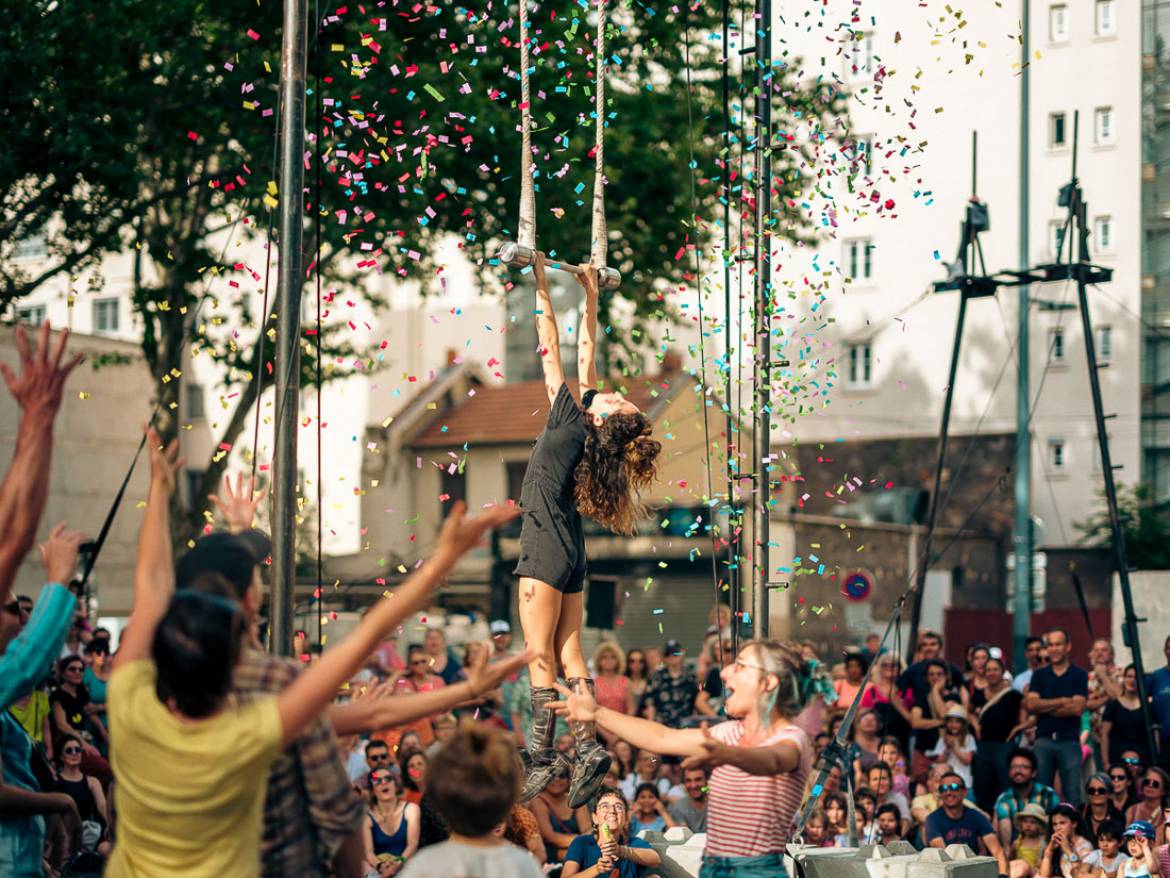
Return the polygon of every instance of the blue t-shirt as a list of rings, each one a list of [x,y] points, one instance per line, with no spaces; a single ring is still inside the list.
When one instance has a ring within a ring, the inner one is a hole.
[[[635,835],[644,830],[660,832],[665,832],[666,826],[664,818],[660,815],[657,815],[653,818],[647,821],[642,821],[635,815],[630,817],[630,834]]]
[[[1044,666],[1034,671],[1029,690],[1043,699],[1064,698],[1078,695],[1088,697],[1088,676],[1084,670],[1070,663],[1064,674],[1056,675],[1050,666]],[[1038,738],[1069,740],[1075,740],[1079,738],[1081,727],[1081,716],[1069,717],[1057,717],[1051,714],[1038,714],[1036,733]]]
[[[956,844],[966,844],[977,853],[985,853],[985,847],[982,840],[984,836],[994,834],[994,830],[989,820],[982,813],[971,808],[964,807],[962,815],[957,819],[950,818],[942,807],[934,811],[926,818],[924,836],[927,843],[936,838],[941,838],[945,845]]]
[[[572,861],[578,863],[582,872],[595,865],[601,859],[601,851],[599,843],[593,835],[583,835],[575,838],[571,843],[565,855],[565,863]],[[641,878],[647,872],[648,867],[641,866],[629,860],[622,859],[618,861],[619,878]],[[626,843],[627,848],[652,849],[651,845],[639,838],[634,837]]]
[[[1158,722],[1164,731],[1170,728],[1170,667],[1162,667],[1147,676],[1147,693],[1151,698],[1151,706]]]

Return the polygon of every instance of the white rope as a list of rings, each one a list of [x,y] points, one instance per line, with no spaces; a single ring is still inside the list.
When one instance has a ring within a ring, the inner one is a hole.
[[[531,102],[529,80],[529,32],[526,6],[527,0],[520,0],[519,10],[520,36],[521,131],[522,139],[520,211],[518,230],[518,243],[532,249],[536,249],[536,224],[531,135]]]
[[[597,18],[595,97],[596,128],[595,133],[595,174],[592,213],[592,225],[591,264],[598,269],[605,267],[607,258],[607,229],[604,198],[604,129],[605,107],[605,51],[606,0],[597,0]]]

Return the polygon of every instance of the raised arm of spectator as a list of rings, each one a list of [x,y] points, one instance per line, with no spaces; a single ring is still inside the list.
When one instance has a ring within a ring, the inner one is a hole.
[[[80,533],[69,531],[63,522],[55,527],[40,550],[49,583],[42,591],[24,628],[0,655],[0,710],[6,709],[16,701],[33,691],[34,687],[47,676],[60,652],[74,615],[77,600],[61,582],[70,580],[76,567],[78,548],[83,538]],[[9,612],[5,606],[0,612]]]
[[[175,489],[177,474],[183,463],[178,457],[178,439],[164,448],[158,434],[149,425],[146,429],[146,440],[150,455],[151,479],[147,503],[140,529],[134,580],[132,615],[128,626],[121,637],[116,660],[125,663],[150,657],[155,629],[166,612],[175,589],[175,581],[169,517],[170,500]]]
[[[662,754],[687,757],[683,767],[706,766],[709,770],[724,764],[733,764],[749,774],[770,775],[793,771],[799,766],[801,757],[800,749],[791,740],[760,747],[731,747],[713,738],[705,725],[699,729],[673,729],[652,721],[630,716],[598,705],[589,693],[573,693],[558,684],[557,689],[566,700],[553,704],[555,709],[576,722],[592,722],[630,743],[634,747]]]
[[[453,685],[430,691],[408,695],[393,695],[393,686],[370,697],[330,706],[329,719],[337,735],[343,736],[402,726],[428,716],[445,713],[465,702],[471,701],[496,688],[510,675],[526,666],[537,655],[533,650],[514,656],[488,665],[485,655],[469,668],[468,678]]]
[[[20,361],[19,375],[7,363],[0,363],[0,371],[21,412],[13,458],[0,489],[0,606],[11,602],[11,590],[17,569],[32,546],[46,502],[51,458],[53,425],[61,402],[64,383],[83,356],[79,354],[61,364],[69,334],[67,330],[61,332],[55,347],[50,353],[50,324],[46,321],[41,326],[36,350],[31,352],[25,327],[18,326],[15,339]]]
[[[585,294],[585,305],[583,317],[579,330],[578,343],[578,365],[579,391],[582,395],[588,390],[596,388],[597,380],[595,353],[597,330],[597,316],[599,300],[598,279],[597,269],[590,265],[581,265],[582,273],[577,276]]]
[[[465,504],[456,503],[439,533],[435,554],[401,584],[391,595],[380,600],[350,635],[323,656],[320,662],[302,674],[277,697],[277,706],[283,729],[283,741],[286,746],[296,738],[307,723],[333,701],[340,686],[351,678],[364,664],[367,658],[392,631],[415,612],[426,607],[435,589],[462,555],[476,545],[489,530],[517,516],[520,509],[513,507],[493,507],[473,518],[467,518]]]
[[[532,265],[536,290],[535,317],[543,372],[548,398],[551,404],[555,402],[560,386],[565,382],[559,343],[559,332],[548,286],[543,255],[538,252]]]

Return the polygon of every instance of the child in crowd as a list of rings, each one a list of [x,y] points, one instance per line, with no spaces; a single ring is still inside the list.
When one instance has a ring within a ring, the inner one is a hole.
[[[839,835],[848,835],[848,824],[847,805],[844,795],[838,792],[825,794],[823,801],[823,808],[827,823],[827,835],[831,839]]]
[[[880,806],[877,810],[875,822],[877,835],[876,843],[887,845],[895,841],[901,840],[900,826],[901,822],[901,815],[897,806],[891,803],[887,803]]]
[[[518,801],[523,784],[521,767],[510,737],[499,729],[464,719],[451,740],[436,754],[427,793],[451,830],[448,841],[422,849],[407,864],[402,878],[427,878],[438,875],[457,875],[463,878],[541,878],[542,872],[532,854],[506,841],[495,833],[496,827],[507,820],[513,805]]]
[[[973,783],[971,765],[974,758],[976,743],[969,730],[969,722],[966,709],[962,705],[956,704],[947,709],[943,726],[937,744],[925,754],[937,762],[945,762],[951,770],[962,778],[968,790],[972,789]]]
[[[1084,867],[1089,870],[1092,878],[1115,878],[1125,861],[1129,859],[1129,855],[1121,849],[1123,826],[1116,821],[1106,820],[1097,831],[1097,848],[1084,859]]]
[[[675,825],[660,797],[658,788],[654,783],[640,783],[635,792],[633,811],[630,817],[630,833],[635,836],[642,830],[662,832]]]
[[[1153,845],[1156,835],[1155,827],[1149,821],[1136,821],[1129,824],[1124,833],[1127,845],[1128,859],[1121,864],[1120,874],[1126,878],[1149,878],[1160,874],[1158,858]]]
[[[901,744],[897,738],[892,736],[887,736],[882,738],[878,748],[878,759],[890,767],[892,774],[892,791],[904,797],[908,802],[910,799],[910,780],[906,772],[906,763]]]
[[[819,808],[811,814],[805,827],[803,840],[806,845],[816,847],[834,847],[834,837],[829,831],[829,824],[825,812]]]
[[[1010,852],[1010,860],[1011,878],[1029,878],[1038,873],[1040,861],[1047,843],[1048,815],[1039,804],[1029,803],[1015,815],[1015,821],[1018,833]]]
[[[858,843],[862,845],[875,843],[876,835],[876,826],[874,819],[877,806],[877,796],[875,792],[867,787],[860,787],[854,795],[858,828]],[[847,825],[836,839],[836,847],[850,847],[848,829]]]

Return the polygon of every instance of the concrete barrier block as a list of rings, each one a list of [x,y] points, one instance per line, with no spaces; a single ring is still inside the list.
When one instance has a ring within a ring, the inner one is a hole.
[[[919,852],[906,842],[897,842],[889,846],[869,845],[856,849],[788,847],[788,866],[791,875],[796,875],[798,870],[806,878],[997,878],[997,864],[993,858],[978,856],[965,846],[954,845],[946,849],[932,848]]]
[[[706,833],[695,834],[685,827],[675,827],[667,830],[666,834],[645,830],[639,833],[638,837],[649,843],[662,859],[662,863],[654,872],[664,878],[697,878],[702,864],[702,857],[706,842]]]

